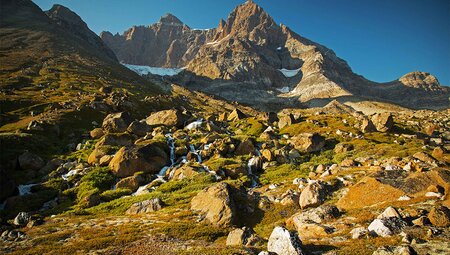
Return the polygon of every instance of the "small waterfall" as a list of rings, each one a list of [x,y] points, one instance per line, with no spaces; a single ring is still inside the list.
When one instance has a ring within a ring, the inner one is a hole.
[[[196,150],[194,146],[195,145],[190,144],[192,145],[189,145],[190,149],[191,152],[197,156],[197,160],[199,164],[200,163],[201,164],[202,163],[202,159],[200,154],[200,150]]]
[[[171,165],[169,166],[173,166],[175,163],[175,142],[173,138],[171,133],[169,133],[165,135],[166,139],[167,139],[167,143],[169,147],[170,151],[170,155]]]
[[[82,170],[76,169],[74,169],[76,170],[72,170],[70,171],[66,174],[61,175],[62,178],[66,181],[68,181],[69,177],[73,176],[77,174],[79,174],[77,173]]]
[[[6,205],[6,201],[4,201],[4,202],[0,204],[0,212],[2,209],[3,211]]]
[[[39,184],[30,184],[26,185],[20,185],[17,187],[19,191],[19,195],[22,196],[26,195],[31,194],[31,189],[34,185],[35,186]]]
[[[248,176],[250,177],[251,181],[251,188],[257,187],[258,185],[258,177],[253,173],[253,169],[254,167],[257,171],[259,160],[261,159],[257,156],[253,156],[248,162],[247,166],[248,172]]]

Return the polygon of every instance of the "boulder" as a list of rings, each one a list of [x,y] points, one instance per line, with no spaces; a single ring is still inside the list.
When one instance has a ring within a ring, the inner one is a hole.
[[[180,110],[174,109],[169,109],[171,110],[166,110],[153,113],[146,119],[146,123],[151,126],[163,126],[172,127],[183,128],[185,121],[187,121],[187,116],[184,115]]]
[[[268,251],[273,252],[279,255],[302,255],[304,254],[301,247],[302,243],[297,234],[288,230],[283,227],[275,227],[270,236],[268,242]]]
[[[278,125],[279,129],[283,129],[283,128],[291,125],[295,123],[295,119],[293,115],[292,114],[288,114],[290,115],[283,116],[279,118]]]
[[[320,135],[316,133],[305,133],[297,135],[291,138],[290,142],[295,148],[296,149],[302,152],[313,152],[320,151],[325,145],[325,138]]]
[[[235,221],[236,213],[236,207],[231,193],[232,193],[230,185],[222,182],[209,187],[198,193],[191,201],[191,210],[199,212],[205,215],[206,220],[215,225],[221,227],[228,227],[233,225]]]
[[[394,126],[394,122],[393,118],[391,114],[387,112],[383,113],[381,113],[375,114],[372,118],[372,122],[374,125],[377,131],[382,132],[387,132],[391,130]]]
[[[386,208],[383,213],[378,216],[377,219],[390,218],[394,217],[395,218],[402,218],[398,211],[393,207],[389,206],[391,207]]]
[[[323,203],[326,195],[326,188],[322,183],[318,182],[314,182],[307,185],[300,195],[299,204],[302,209],[310,207],[316,207]]]
[[[158,173],[161,168],[169,163],[169,158],[167,154],[160,146],[154,143],[150,143],[143,145],[135,145],[131,146],[123,147],[116,153],[114,157],[108,165],[116,176],[121,178],[131,176],[137,172],[141,172],[154,174]]]
[[[177,168],[171,172],[170,179],[173,180],[181,180],[185,178],[192,178],[200,173],[199,172],[198,170],[188,165],[182,165],[182,166]]]
[[[297,231],[297,232],[302,234],[302,238],[314,238],[322,236],[326,236],[333,232],[333,229],[323,224],[326,221],[337,218],[340,214],[338,209],[334,206],[321,206],[321,207],[309,209],[310,210],[303,211],[292,216],[289,220],[293,224]]]
[[[105,132],[110,133],[122,133],[126,131],[129,125],[132,121],[131,115],[129,113],[125,112],[121,112],[119,113],[115,113],[107,115],[102,124],[102,127]]]
[[[26,153],[21,154],[18,158],[19,165],[21,169],[25,170],[29,170],[36,171],[40,169],[45,166],[45,163],[43,159],[37,155],[29,152],[24,152]]]
[[[101,138],[104,134],[104,132],[102,128],[96,128],[90,131],[90,137],[93,139],[97,139]]]
[[[152,129],[151,128],[147,123],[138,121],[134,121],[128,126],[127,131],[130,133],[138,136],[141,137],[145,136],[147,133],[151,132]]]
[[[137,190],[144,180],[142,176],[138,175],[134,175],[134,176],[127,177],[123,179],[120,180],[116,185],[116,189],[128,189],[132,191],[133,192],[137,191]]]
[[[160,210],[161,210],[164,205],[164,203],[158,198],[152,198],[154,199],[147,200],[140,202],[134,203],[126,212],[126,214],[136,214],[154,212]]]
[[[269,162],[274,160],[274,156],[272,152],[268,149],[265,149],[261,151],[261,153],[264,159]]]
[[[345,153],[353,150],[354,148],[355,147],[351,144],[345,143],[340,143],[336,145],[334,149],[334,152],[337,154],[341,153]]]
[[[446,227],[450,226],[450,209],[444,206],[436,206],[429,212],[428,217],[430,221],[434,226],[439,227]]]
[[[247,155],[252,154],[252,156],[255,152],[255,148],[252,141],[249,139],[245,139],[239,144],[235,152],[236,155]]]
[[[365,117],[366,118],[363,118],[360,128],[361,132],[366,133],[374,132],[377,131],[377,130],[374,124],[373,124],[371,120]]]
[[[230,115],[228,116],[227,120],[230,121],[236,121],[241,120],[247,117],[245,114],[238,109],[234,109]]]
[[[252,246],[256,244],[260,239],[251,228],[245,227],[241,228],[238,228],[234,229],[229,233],[226,241],[226,245],[229,246]]]
[[[366,228],[362,227],[357,227],[359,228],[355,228],[350,231],[350,233],[352,237],[352,239],[360,239],[364,237],[368,234],[368,230]]]
[[[19,212],[17,216],[14,219],[14,225],[21,226],[27,225],[31,217],[28,213],[24,212]]]
[[[406,224],[402,219],[394,217],[390,217],[392,218],[388,218],[376,219],[372,221],[368,228],[369,232],[373,234],[378,236],[385,237],[390,236],[396,233],[399,233],[406,225]]]

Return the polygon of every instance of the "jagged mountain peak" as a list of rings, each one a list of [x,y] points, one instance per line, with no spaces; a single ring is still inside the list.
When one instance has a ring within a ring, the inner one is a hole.
[[[228,17],[225,23],[220,23],[215,40],[220,40],[228,36],[233,36],[241,38],[245,38],[258,44],[266,44],[271,42],[277,35],[279,35],[280,27],[276,24],[272,18],[263,8],[251,1],[247,1],[247,2],[235,8]]]
[[[166,13],[168,14],[163,15],[160,19],[158,23],[168,25],[184,25],[184,23],[178,18],[174,15],[170,13]]]

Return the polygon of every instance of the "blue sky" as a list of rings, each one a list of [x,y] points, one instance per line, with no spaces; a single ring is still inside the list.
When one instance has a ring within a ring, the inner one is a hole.
[[[417,70],[429,72],[436,76],[443,85],[450,85],[450,0],[332,0],[254,0],[272,16],[277,23],[283,23],[299,34],[334,50],[338,56],[346,60],[355,72],[371,80],[381,82],[392,81],[409,72]],[[192,28],[215,28],[221,18],[225,19],[236,6],[245,1],[231,0],[126,0],[33,0],[44,10],[50,9],[53,4],[57,3],[68,7],[80,15],[94,32],[108,31],[121,33],[133,25],[146,25],[154,23],[165,13],[172,13]]]

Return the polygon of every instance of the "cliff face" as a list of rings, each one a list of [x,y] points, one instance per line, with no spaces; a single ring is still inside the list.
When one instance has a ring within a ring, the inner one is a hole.
[[[117,55],[119,61],[131,64],[164,67],[184,67],[197,54],[199,47],[207,42],[215,34],[215,30],[195,30],[182,23],[178,18],[170,14],[167,14],[161,18],[159,22],[147,27],[143,26],[136,26],[129,29],[121,35],[117,34],[113,35],[109,32],[102,32],[100,36],[103,40]]]

